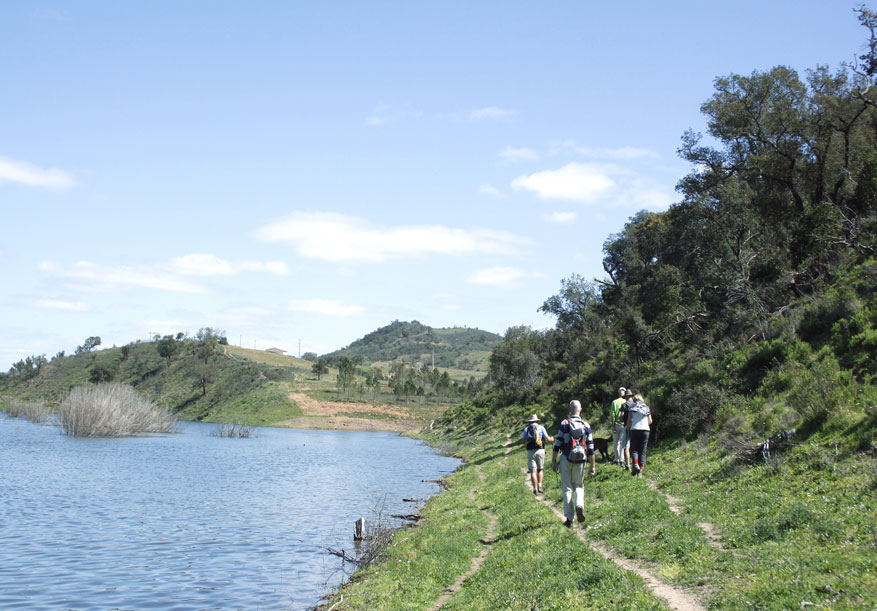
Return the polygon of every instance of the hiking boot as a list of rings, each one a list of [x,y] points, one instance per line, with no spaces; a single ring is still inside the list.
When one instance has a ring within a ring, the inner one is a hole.
[[[639,474],[640,470],[639,466],[636,464],[634,464],[631,469],[631,472],[632,476],[636,476]]]
[[[537,489],[539,494],[545,493],[544,492],[543,488],[540,484]]]
[[[533,492],[535,494],[533,495],[538,494],[538,492],[537,488],[533,488]]]
[[[577,505],[576,510],[577,521],[581,523],[585,521],[585,518],[584,511],[583,507],[578,506]]]
[[[566,528],[571,528],[572,526],[572,522],[570,519],[566,519],[563,524]]]

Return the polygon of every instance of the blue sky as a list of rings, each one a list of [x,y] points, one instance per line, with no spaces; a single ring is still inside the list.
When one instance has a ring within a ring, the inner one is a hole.
[[[26,355],[71,351],[87,337],[99,334],[105,346],[208,326],[225,330],[232,344],[324,354],[396,319],[420,321],[431,326],[471,326],[501,333],[511,325],[549,326],[554,322],[536,310],[573,273],[602,278],[602,244],[639,210],[664,210],[677,199],[675,184],[689,169],[675,154],[685,129],[705,130],[699,107],[711,94],[714,77],[786,65],[802,72],[821,63],[835,68],[863,51],[865,36],[848,1],[822,1],[634,2],[571,2],[7,2],[0,12],[0,370]]]

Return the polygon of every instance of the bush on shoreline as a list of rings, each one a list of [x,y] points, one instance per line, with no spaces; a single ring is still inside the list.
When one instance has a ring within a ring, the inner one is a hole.
[[[26,418],[35,423],[40,424],[46,421],[51,414],[51,410],[44,400],[34,401],[28,401],[12,400],[3,409],[11,418]]]
[[[82,437],[116,437],[131,436],[140,433],[167,433],[172,431],[177,418],[167,410],[157,406],[141,396],[131,386],[115,383],[74,388],[61,402],[59,409],[60,425],[66,435]]]

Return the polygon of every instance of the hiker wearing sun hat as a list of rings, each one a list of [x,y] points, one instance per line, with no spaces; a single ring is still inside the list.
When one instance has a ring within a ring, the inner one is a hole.
[[[539,494],[543,492],[543,482],[545,453],[544,444],[553,442],[554,438],[548,435],[547,430],[539,422],[538,416],[534,413],[527,421],[527,426],[524,430],[521,439],[527,450],[527,462],[530,479],[534,494]]]

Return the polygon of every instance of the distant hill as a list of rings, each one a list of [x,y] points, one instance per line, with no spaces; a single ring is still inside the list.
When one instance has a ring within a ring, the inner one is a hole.
[[[330,361],[342,356],[361,356],[366,362],[387,362],[401,358],[410,363],[417,362],[432,364],[434,354],[435,366],[475,371],[486,371],[488,358],[492,350],[503,339],[498,334],[474,328],[433,328],[416,321],[406,322],[397,320],[366,335],[343,349],[323,355]]]
[[[179,341],[165,340],[167,350],[164,357],[158,350],[160,342],[137,342],[124,346],[54,358],[35,371],[20,375],[0,375],[0,410],[4,400],[46,400],[54,406],[73,388],[91,382],[113,381],[131,385],[140,393],[161,405],[166,406],[184,420],[233,421],[263,425],[299,416],[302,412],[288,397],[287,385],[297,376],[309,375],[311,364],[295,358],[220,344],[214,341],[198,341],[190,338]]]

